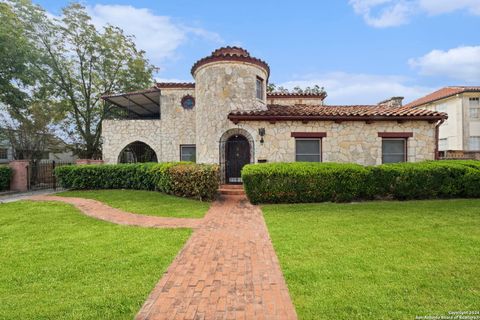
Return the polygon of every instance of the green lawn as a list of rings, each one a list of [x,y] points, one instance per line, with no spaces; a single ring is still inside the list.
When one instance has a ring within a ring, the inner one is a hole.
[[[210,206],[210,202],[205,202],[168,195],[158,192],[151,191],[129,190],[91,190],[87,191],[70,191],[59,193],[58,196],[78,197],[98,200],[110,206],[129,212],[146,215],[183,218],[202,218]]]
[[[186,229],[158,229],[120,226],[90,218],[81,214],[72,206],[56,202],[35,202],[24,201],[0,205],[0,319],[132,319],[139,309],[148,295],[192,232]]]
[[[274,246],[300,319],[413,319],[417,316],[432,315],[445,315],[450,311],[480,310],[480,200],[450,200],[446,201],[377,202],[351,204],[331,204],[266,205],[262,207]]]

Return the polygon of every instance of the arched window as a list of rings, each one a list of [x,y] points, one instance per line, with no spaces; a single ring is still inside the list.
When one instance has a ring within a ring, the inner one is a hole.
[[[151,147],[144,143],[139,141],[134,141],[136,142],[131,143],[124,148],[120,153],[118,159],[118,163],[137,163],[154,162],[158,162],[157,156],[155,152]]]

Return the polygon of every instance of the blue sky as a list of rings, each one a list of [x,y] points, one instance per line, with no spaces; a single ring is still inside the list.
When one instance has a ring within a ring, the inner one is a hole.
[[[249,50],[251,54],[268,62],[271,68],[271,82],[289,87],[297,85],[305,86],[316,84],[326,87],[328,95],[327,104],[360,104],[375,103],[385,98],[395,95],[405,96],[407,102],[443,86],[452,85],[480,85],[480,0],[334,0],[314,1],[301,0],[284,2],[268,0],[258,1],[188,1],[104,0],[100,1],[84,1],[96,25],[100,26],[108,22],[121,27],[128,33],[136,36],[138,47],[147,51],[148,57],[160,70],[156,77],[160,80],[178,80],[193,81],[189,71],[193,63],[218,47],[228,45],[239,45]],[[33,0],[57,16],[68,1]]]

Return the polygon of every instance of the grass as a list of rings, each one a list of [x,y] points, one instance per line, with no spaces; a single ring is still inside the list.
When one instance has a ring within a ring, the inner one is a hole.
[[[24,201],[0,205],[0,319],[132,319],[139,309],[148,295],[191,233],[189,229],[157,229],[121,226],[93,219],[80,214],[73,206],[55,202],[35,202]]]
[[[432,315],[447,315],[449,311],[480,310],[480,200],[451,200],[447,201],[377,202],[351,204],[331,204],[266,205],[262,207],[272,240],[298,314],[300,319],[413,319],[417,316]]]
[[[91,190],[87,191],[68,191],[57,194],[60,196],[86,198],[100,201],[112,207],[120,209],[129,212],[146,215],[155,216],[186,218],[202,218],[210,206],[210,202],[205,202],[168,195],[158,192],[151,191],[131,190]]]

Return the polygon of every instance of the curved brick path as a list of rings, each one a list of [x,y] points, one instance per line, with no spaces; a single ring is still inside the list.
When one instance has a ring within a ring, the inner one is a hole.
[[[116,223],[154,227],[184,227],[195,228],[195,231],[153,290],[136,317],[137,320],[158,319],[296,319],[296,314],[292,303],[260,209],[252,205],[242,196],[228,196],[212,204],[204,219],[180,219],[140,216],[127,213],[109,207],[97,201],[77,198],[69,198],[50,196],[39,196],[30,198],[34,200],[60,201],[73,204],[87,215]]]
[[[119,209],[113,208],[98,201],[90,199],[71,197],[49,196],[42,195],[29,197],[28,200],[43,201],[58,201],[71,204],[78,208],[83,213],[91,217],[110,222],[123,225],[127,225],[147,227],[164,228],[196,228],[200,226],[202,219],[176,218],[172,218],[140,215],[126,212]]]

